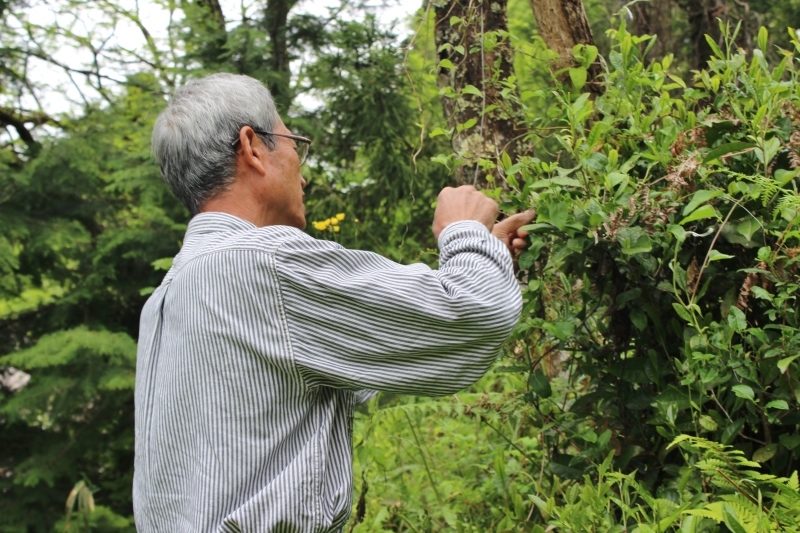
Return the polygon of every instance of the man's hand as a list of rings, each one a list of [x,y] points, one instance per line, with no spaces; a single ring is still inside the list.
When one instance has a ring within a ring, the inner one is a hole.
[[[479,192],[472,186],[463,186],[456,188],[448,187],[442,190],[438,197],[438,202],[432,227],[436,240],[443,229],[453,222],[468,220],[474,220],[484,224],[491,232],[497,217],[498,211],[498,203]]]
[[[536,214],[534,210],[529,210],[524,212],[513,215],[495,224],[491,231],[493,235],[502,241],[509,249],[513,256],[519,253],[527,247],[527,231],[521,230],[519,228],[531,222],[534,218]]]

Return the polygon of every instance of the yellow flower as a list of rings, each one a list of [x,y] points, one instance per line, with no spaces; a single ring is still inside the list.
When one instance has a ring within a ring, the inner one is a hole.
[[[335,226],[338,225],[339,221],[337,218],[333,217],[332,217],[327,221],[331,224]]]
[[[324,221],[316,221],[312,222],[313,227],[319,231],[323,231],[328,228],[329,223],[328,219]]]
[[[338,226],[333,226],[332,229],[334,232],[338,232],[340,231],[340,227]]]
[[[337,213],[335,216],[335,218],[339,221],[341,221],[345,219],[345,214],[343,213]]]

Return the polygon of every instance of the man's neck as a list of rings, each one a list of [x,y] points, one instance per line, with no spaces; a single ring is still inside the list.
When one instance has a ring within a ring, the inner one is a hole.
[[[229,190],[207,201],[202,207],[200,212],[220,212],[229,214],[250,222],[259,227],[270,225],[270,221],[261,207],[253,199],[248,197],[240,191]]]

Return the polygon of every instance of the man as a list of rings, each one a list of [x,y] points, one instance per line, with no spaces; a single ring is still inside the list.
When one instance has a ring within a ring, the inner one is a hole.
[[[136,379],[136,452],[133,496],[137,530],[141,533],[256,532],[339,532],[350,514],[352,486],[351,439],[353,408],[374,390],[431,395],[451,394],[473,383],[487,370],[520,315],[521,299],[508,249],[525,246],[518,228],[532,218],[532,213],[517,215],[494,226],[498,205],[471,187],[443,190],[432,225],[440,247],[440,270],[421,265],[402,266],[372,253],[351,250],[306,236],[301,169],[311,141],[291,134],[280,120],[268,91],[256,79],[219,74],[191,82],[178,90],[153,127],[153,151],[168,185],[194,215],[173,265],[142,311]]]

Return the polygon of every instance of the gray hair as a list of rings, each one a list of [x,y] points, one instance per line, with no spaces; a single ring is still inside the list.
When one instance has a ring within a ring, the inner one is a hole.
[[[242,127],[246,125],[258,130],[271,132],[280,120],[270,91],[260,82],[248,76],[219,73],[189,82],[176,91],[165,110],[157,117],[152,134],[152,150],[165,180],[177,198],[188,208],[192,215],[197,214],[204,203],[233,182],[236,169],[236,149],[231,145],[237,138]],[[264,141],[270,149],[274,148],[275,140],[265,136]]]

